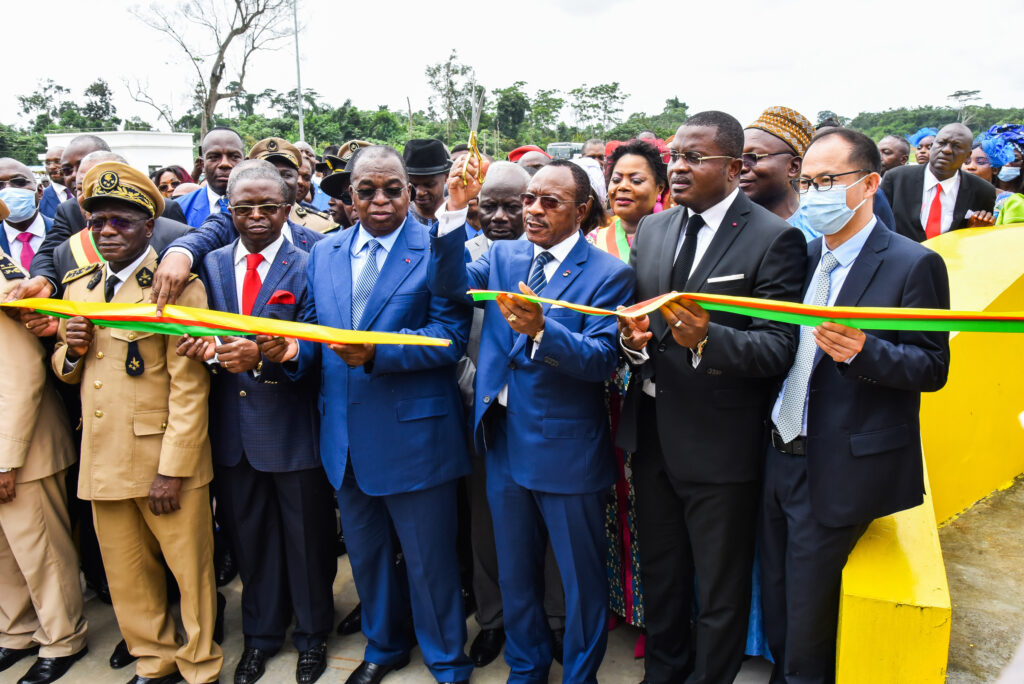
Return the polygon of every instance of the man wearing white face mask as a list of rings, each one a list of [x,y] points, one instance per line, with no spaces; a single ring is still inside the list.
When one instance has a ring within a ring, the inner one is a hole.
[[[771,440],[766,450],[763,499],[759,532],[766,634],[776,664],[771,682],[833,683],[841,571],[850,552],[873,519],[921,504],[923,488],[919,414],[921,392],[939,390],[946,382],[950,357],[947,332],[863,331],[827,321],[817,328],[801,327],[796,358],[777,394],[771,414]],[[874,196],[879,186],[880,155],[871,138],[849,129],[833,129],[816,136],[805,154],[800,178],[793,180],[805,217],[823,237],[809,243],[804,304],[847,306],[949,308],[947,269],[940,255],[884,227],[873,215]]]
[[[0,234],[0,248],[11,257],[27,272],[32,259],[52,225],[52,221],[37,211],[37,185],[33,174],[27,166],[12,158],[0,158],[0,198],[9,208],[10,214],[3,224],[3,230]]]

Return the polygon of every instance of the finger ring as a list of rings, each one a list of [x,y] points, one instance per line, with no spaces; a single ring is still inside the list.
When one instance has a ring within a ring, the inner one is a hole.
[[[679,320],[678,320],[672,325],[676,328],[678,328],[682,327],[682,322]]]
[[[511,314],[510,314],[506,317],[508,322],[514,322],[518,317],[513,313]]]
[[[25,327],[28,329],[31,329],[31,327],[29,323],[25,323]]]

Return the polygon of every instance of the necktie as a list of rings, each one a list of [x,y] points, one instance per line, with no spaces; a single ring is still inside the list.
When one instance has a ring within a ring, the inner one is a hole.
[[[371,239],[368,243],[368,253],[366,259],[357,279],[352,296],[352,329],[359,329],[364,309],[379,274],[377,263],[377,254],[381,247],[380,243],[375,239]]]
[[[697,235],[705,223],[701,215],[691,214],[686,225],[684,241],[674,264],[671,282],[672,289],[678,291],[684,291],[694,264],[697,242]]]
[[[536,256],[532,270],[527,285],[535,294],[539,295],[546,286],[547,280],[544,271],[544,266],[554,258],[549,251],[543,251]]]
[[[799,345],[793,366],[788,374],[777,423],[778,431],[784,442],[790,442],[799,435],[802,429],[807,390],[815,353],[817,346],[813,338],[811,327],[801,325]],[[830,274],[840,264],[832,252],[826,251],[821,260],[820,267],[815,280],[815,293],[812,305],[823,306],[827,304],[830,290]]]
[[[941,233],[942,206],[941,202],[942,188],[941,184],[935,185],[935,195],[930,207],[925,230],[927,239],[937,236]]]
[[[242,315],[251,315],[252,310],[258,296],[262,283],[257,268],[263,260],[263,256],[257,253],[255,254],[250,253],[246,255],[247,262],[245,275],[243,280],[242,303]]]
[[[73,195],[69,188],[65,188],[65,191],[66,199],[69,200],[73,198]]]
[[[30,232],[25,231],[17,234],[17,239],[22,245],[20,259],[22,266],[25,271],[29,271],[31,263],[35,253],[29,242],[33,236]]]
[[[105,301],[109,303],[113,299],[115,292],[115,287],[119,280],[117,276],[112,274],[108,274],[104,287],[104,291]]]

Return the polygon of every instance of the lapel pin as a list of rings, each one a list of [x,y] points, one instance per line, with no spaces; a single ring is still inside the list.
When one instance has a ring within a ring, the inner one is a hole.
[[[568,270],[567,270],[562,273],[563,278],[564,277],[568,277],[570,275],[570,271]]]
[[[737,227],[737,222],[733,222],[732,225],[732,227]]]
[[[405,258],[404,261],[406,264],[411,263],[411,259],[409,258]]]
[[[287,260],[283,260],[282,263],[282,265],[288,265],[288,264]]]

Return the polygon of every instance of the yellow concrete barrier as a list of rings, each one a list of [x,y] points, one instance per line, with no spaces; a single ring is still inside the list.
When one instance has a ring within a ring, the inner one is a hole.
[[[936,522],[942,524],[994,491],[1008,487],[1024,469],[1024,334],[960,333],[951,337],[952,361],[948,383],[941,392],[922,395],[922,437],[930,478]],[[953,231],[924,243],[944,257],[950,276],[952,309],[983,311],[1024,311],[1024,224],[994,228]]]
[[[931,498],[928,494],[921,506],[874,521],[857,545],[844,568],[837,642],[837,684],[941,684],[945,679],[951,622],[951,605]]]

